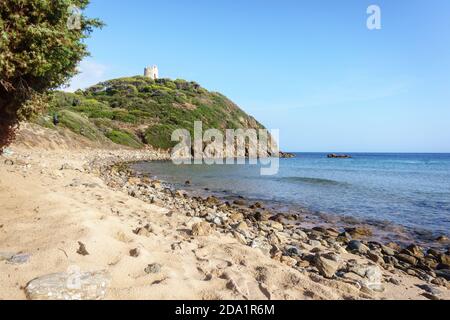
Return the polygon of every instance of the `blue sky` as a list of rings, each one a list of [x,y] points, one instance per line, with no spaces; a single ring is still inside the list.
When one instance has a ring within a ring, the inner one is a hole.
[[[158,64],[161,77],[192,79],[210,90],[218,91],[226,95],[269,128],[280,129],[280,144],[284,150],[294,151],[355,152],[450,152],[450,1],[446,0],[371,0],[282,0],[278,1],[250,0],[239,1],[225,0],[131,0],[126,2],[115,0],[93,0],[86,14],[103,19],[108,26],[94,33],[88,43],[92,56],[81,63],[82,74],[73,80],[71,89],[88,86],[105,79],[141,74],[145,65]],[[367,8],[371,3],[381,7],[382,30],[367,30]]]

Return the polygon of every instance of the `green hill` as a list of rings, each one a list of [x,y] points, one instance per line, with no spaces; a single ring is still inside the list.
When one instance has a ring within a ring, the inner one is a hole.
[[[215,128],[219,129],[258,128],[264,127],[253,118],[248,115],[235,104],[220,93],[208,91],[196,83],[183,80],[160,79],[154,80],[140,76],[116,79],[97,84],[83,91],[79,90],[75,93],[55,92],[51,94],[48,111],[36,120],[38,124],[51,128],[55,128],[53,124],[53,115],[57,114],[60,121],[59,125],[67,128],[92,140],[99,141],[109,139],[115,143],[135,148],[140,148],[147,144],[158,148],[167,149],[173,147],[175,143],[171,142],[171,133],[178,128],[184,128],[190,130],[192,135],[194,121],[203,121],[203,129]]]

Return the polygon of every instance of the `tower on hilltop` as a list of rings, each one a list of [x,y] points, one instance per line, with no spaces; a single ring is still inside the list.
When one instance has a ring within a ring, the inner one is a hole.
[[[151,79],[155,80],[159,78],[159,71],[157,66],[155,65],[151,67],[146,67],[144,70],[144,76]]]

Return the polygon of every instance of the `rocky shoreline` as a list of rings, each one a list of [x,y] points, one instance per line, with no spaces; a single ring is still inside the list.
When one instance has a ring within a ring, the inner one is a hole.
[[[109,159],[97,159],[89,164],[89,168],[100,175],[109,187],[126,192],[129,195],[149,203],[159,205],[171,210],[172,214],[190,216],[194,222],[189,230],[192,236],[208,236],[214,231],[232,236],[243,244],[260,251],[265,255],[303,273],[352,284],[363,292],[384,292],[384,283],[399,285],[398,275],[407,275],[416,277],[425,282],[423,296],[429,299],[440,299],[441,291],[450,288],[450,251],[426,250],[415,244],[406,247],[402,247],[395,243],[384,244],[368,240],[371,235],[370,229],[361,227],[349,228],[342,232],[334,228],[317,227],[307,228],[302,226],[296,215],[273,214],[260,202],[250,203],[243,199],[227,202],[212,195],[206,198],[189,196],[184,190],[176,190],[168,184],[131,170],[129,164],[136,161],[164,160],[165,156],[143,155],[126,158],[120,157],[113,157]],[[136,235],[148,232],[145,226],[135,230]],[[354,254],[364,260],[363,264],[354,259]],[[441,238],[441,242],[448,242],[447,238]]]

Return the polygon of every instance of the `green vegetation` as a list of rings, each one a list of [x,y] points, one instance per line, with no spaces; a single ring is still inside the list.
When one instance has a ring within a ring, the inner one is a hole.
[[[35,121],[47,127],[52,127],[43,119],[49,119],[55,114],[59,114],[61,125],[92,140],[99,140],[99,134],[118,144],[135,148],[139,148],[147,144],[158,148],[167,149],[173,147],[175,143],[171,141],[171,134],[176,129],[187,129],[193,134],[194,121],[202,121],[204,130],[211,128],[221,129],[256,128],[262,128],[261,124],[244,112],[236,105],[224,96],[215,92],[209,92],[196,83],[183,80],[158,79],[154,80],[139,76],[116,79],[100,83],[85,90],[74,93],[54,92],[51,96],[47,113]],[[80,131],[82,126],[86,126],[86,130]]]
[[[0,154],[3,147],[11,142],[19,119],[26,119],[41,109],[45,104],[45,94],[47,90],[57,88],[77,73],[76,66],[88,54],[85,42],[83,40],[87,38],[95,27],[101,27],[102,23],[96,19],[90,19],[80,13],[75,16],[70,8],[77,7],[82,10],[88,5],[89,0],[0,0],[0,7]]]

